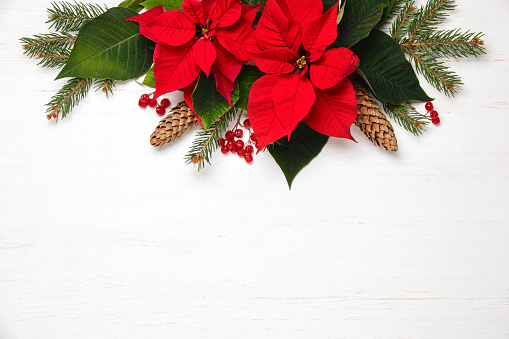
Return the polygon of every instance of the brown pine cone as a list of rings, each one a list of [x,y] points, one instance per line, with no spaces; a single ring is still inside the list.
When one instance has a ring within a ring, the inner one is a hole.
[[[189,106],[183,101],[173,107],[168,115],[160,121],[154,132],[152,134],[150,140],[151,145],[156,147],[171,142],[184,134],[185,131],[197,124],[197,119]]]
[[[398,150],[397,141],[392,125],[380,109],[376,101],[368,94],[364,88],[359,85],[355,84],[354,87],[356,93],[357,103],[357,113],[358,113],[356,121],[354,122],[375,145],[394,152]]]

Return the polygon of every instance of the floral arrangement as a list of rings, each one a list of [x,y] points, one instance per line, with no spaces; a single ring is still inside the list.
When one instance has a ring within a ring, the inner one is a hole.
[[[155,108],[158,115],[165,115],[150,138],[151,145],[158,146],[171,142],[195,125],[201,126],[185,160],[201,169],[209,162],[215,150],[220,149],[222,153],[234,153],[250,164],[257,153],[266,149],[281,168],[290,187],[296,174],[318,155],[330,137],[353,139],[350,130],[352,125],[358,126],[373,143],[387,150],[396,151],[398,147],[393,127],[387,116],[410,132],[419,135],[429,123],[440,124],[440,119],[427,93],[421,88],[416,73],[420,73],[433,87],[449,96],[454,95],[462,86],[461,78],[446,66],[443,59],[476,56],[485,53],[482,34],[459,29],[439,30],[438,26],[455,7],[454,0],[430,0],[418,9],[413,0],[268,0],[264,3],[253,0],[127,0],[110,9],[100,5],[60,1],[48,9],[50,27],[56,32],[21,39],[26,55],[40,59],[41,66],[62,68],[55,79],[68,78],[67,83],[48,102],[47,116],[49,120],[63,118],[84,98],[92,86],[110,95],[116,82],[144,77],[142,84],[155,89],[149,94],[141,94],[138,106]],[[171,104],[163,95],[178,90],[183,91],[184,100],[166,113]],[[415,102],[426,102],[424,115],[414,107]]]

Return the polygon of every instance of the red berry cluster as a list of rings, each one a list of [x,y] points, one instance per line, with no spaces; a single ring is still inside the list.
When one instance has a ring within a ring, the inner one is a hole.
[[[249,119],[247,119],[241,124],[239,119],[233,129],[226,132],[224,138],[220,138],[218,141],[218,146],[221,147],[221,151],[223,154],[232,153],[236,153],[239,157],[244,159],[247,163],[251,163],[253,161],[253,157],[254,147],[258,148],[258,143],[256,137],[252,131]],[[237,127],[244,127],[249,133],[249,137],[246,143],[241,139],[244,135],[244,131]]]
[[[162,99],[159,105],[156,99],[151,99],[149,94],[142,94],[140,98],[138,104],[141,108],[145,108],[148,106],[152,108],[156,107],[156,113],[161,116],[165,114],[166,108],[168,108],[171,104],[170,100],[166,98]]]
[[[425,105],[425,107],[430,117],[433,124],[435,124],[435,125],[440,123],[440,119],[437,111],[435,111],[432,102],[427,102]]]

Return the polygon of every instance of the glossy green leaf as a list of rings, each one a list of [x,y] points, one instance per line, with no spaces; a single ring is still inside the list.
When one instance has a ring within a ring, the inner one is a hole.
[[[330,46],[335,47],[351,47],[363,38],[367,37],[372,29],[381,19],[384,9],[385,8],[389,7],[391,0],[364,0],[360,1],[356,0],[346,1],[343,17],[337,28],[337,40]],[[330,6],[328,2],[326,6]]]
[[[212,73],[208,78],[202,71],[192,95],[193,103],[193,109],[194,111],[202,121],[204,130],[206,130],[218,119],[231,108],[231,107],[226,100],[216,89],[214,77]],[[237,85],[231,95],[231,101],[234,106],[239,98],[239,90]]]
[[[140,3],[144,0],[124,0],[126,1],[122,1],[118,6],[119,7],[124,7],[129,8],[137,12],[144,8],[143,7]]]
[[[433,99],[428,96],[421,87],[414,71],[411,65],[407,60],[399,44],[393,40],[390,36],[383,32],[374,28],[368,38],[364,39],[354,46],[352,49],[360,59],[360,63],[356,70],[365,80],[379,99],[396,105],[411,100],[428,101]]]
[[[81,28],[67,63],[56,78],[73,77],[121,80],[126,80],[139,77],[147,72],[152,64],[152,56],[155,43],[139,34],[139,27],[137,23],[123,21],[127,18],[137,15],[135,11],[122,7],[115,7],[95,18]]]
[[[315,131],[303,122],[300,122],[296,129],[292,133],[290,140],[288,141],[286,136],[275,142],[272,146],[267,147],[270,153],[282,170],[285,176],[290,189],[293,181],[296,175],[319,154],[327,142],[329,137]]]
[[[154,88],[156,88],[156,83],[154,73],[154,67],[151,67],[150,69],[145,76],[145,77],[142,83],[147,86]]]
[[[163,5],[164,9],[168,11],[173,10],[182,10],[182,0],[146,0],[140,4],[149,10],[157,6],[162,5]]]
[[[257,67],[244,65],[241,70],[237,78],[237,84],[239,88],[239,98],[235,106],[236,107],[247,111],[247,106],[251,87],[254,82],[264,75],[264,73],[260,71]]]

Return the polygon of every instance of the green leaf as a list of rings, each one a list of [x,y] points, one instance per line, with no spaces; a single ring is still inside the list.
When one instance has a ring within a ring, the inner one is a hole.
[[[388,18],[393,7],[395,2],[395,0],[390,0],[389,3],[389,5],[384,9],[383,14],[381,18],[380,22],[384,21]]]
[[[156,88],[156,83],[154,73],[154,67],[151,67],[149,71],[147,73],[142,83],[143,84],[150,87],[155,88]]]
[[[193,109],[203,123],[203,128],[206,130],[218,119],[231,108],[231,107],[226,100],[216,89],[214,78],[212,75],[208,77],[202,72],[201,72],[195,89],[192,94],[193,104]],[[231,100],[233,105],[236,103],[239,97],[239,90],[237,85],[232,93]]]
[[[244,65],[238,75],[237,80],[237,84],[239,88],[239,98],[235,105],[235,107],[245,110],[247,110],[247,106],[251,87],[254,82],[264,75],[264,73],[260,71],[257,67]]]
[[[56,79],[67,77],[77,77],[101,79],[126,80],[139,77],[147,72],[151,68],[154,42],[142,36],[139,31],[138,23],[123,21],[127,18],[137,15],[135,11],[122,7],[114,7],[87,23],[80,31],[67,63],[58,75]]]
[[[284,137],[267,148],[270,153],[282,170],[285,176],[290,189],[295,176],[320,153],[322,149],[327,142],[329,137],[315,131],[303,122],[300,122],[296,129],[292,133],[289,141]]]
[[[360,63],[356,70],[365,80],[379,99],[397,105],[409,100],[429,101],[433,99],[428,96],[421,87],[414,71],[411,65],[407,60],[399,44],[393,40],[390,36],[383,32],[374,28],[368,38],[364,39],[354,46],[352,49],[360,59]]]
[[[346,0],[344,0],[340,8],[339,6],[338,13],[336,23],[337,26],[341,21],[344,15],[345,8],[346,2]]]
[[[335,47],[350,47],[352,46],[362,39],[368,36],[373,27],[379,22],[383,14],[384,8],[389,7],[391,0],[354,0],[346,2],[343,17],[337,28],[337,40],[330,46]],[[329,2],[327,2],[327,6],[329,6]]]
[[[118,6],[119,7],[124,7],[129,8],[137,12],[144,8],[143,7],[140,3],[144,0],[124,0],[126,1],[122,1]]]
[[[243,2],[243,3],[251,5],[257,5],[263,3],[267,2],[265,1],[267,0],[245,0],[241,2]]]
[[[164,9],[168,11],[173,10],[182,10],[182,0],[147,0],[141,3],[147,10],[149,10],[159,5],[163,5]]]

